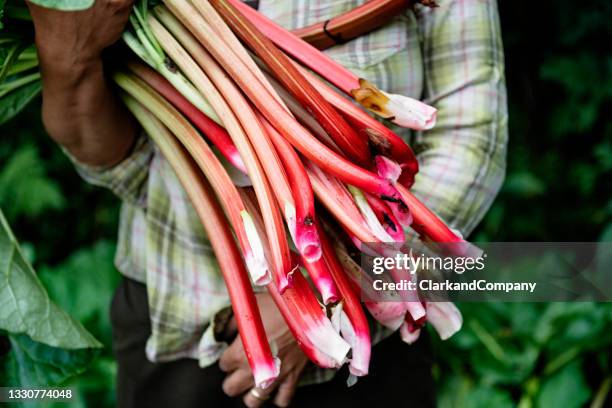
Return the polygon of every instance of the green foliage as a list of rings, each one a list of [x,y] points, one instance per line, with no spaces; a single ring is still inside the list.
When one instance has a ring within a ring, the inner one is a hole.
[[[0,330],[13,334],[25,334],[35,341],[43,343],[53,347],[68,349],[83,349],[100,347],[100,343],[77,322],[73,320],[66,313],[50,300],[44,288],[40,283],[34,271],[23,255],[16,240],[9,227],[1,211],[0,213]],[[45,321],[40,321],[40,316],[45,316]]]
[[[33,145],[24,145],[18,149],[0,171],[0,207],[5,208],[9,218],[15,218],[21,215],[32,218],[36,218],[45,211],[50,209],[61,210],[67,205],[56,181],[48,177],[45,173],[44,165],[40,158],[36,149]]]
[[[40,283],[35,273],[23,254],[1,211],[0,212],[0,334],[7,336],[10,342],[10,352],[0,357],[0,384],[7,386],[45,386],[59,384],[71,377],[84,371],[99,352],[100,343],[76,321],[50,300],[44,288]]]
[[[0,125],[8,121],[24,109],[35,97],[39,95],[42,89],[42,85],[39,78],[31,77],[35,79],[30,82],[16,88],[8,93],[0,99]]]

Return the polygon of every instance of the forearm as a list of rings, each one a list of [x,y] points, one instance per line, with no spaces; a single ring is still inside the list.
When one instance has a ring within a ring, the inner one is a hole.
[[[59,63],[52,58],[41,56],[41,67],[43,82],[43,103],[42,112],[44,124],[48,132],[55,141],[65,147],[76,159],[85,164],[105,167],[114,165],[124,158],[132,145],[137,131],[138,127],[113,93],[105,77],[101,58]]]

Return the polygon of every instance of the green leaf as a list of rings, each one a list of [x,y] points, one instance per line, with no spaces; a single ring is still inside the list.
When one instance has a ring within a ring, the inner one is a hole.
[[[40,280],[47,289],[50,296],[64,310],[68,311],[72,316],[85,325],[89,331],[106,344],[110,345],[110,322],[108,310],[114,291],[120,280],[120,276],[113,264],[115,249],[115,245],[107,241],[101,241],[90,247],[80,249],[74,253],[65,261],[53,267],[43,267],[39,269]],[[92,268],[90,267],[95,266],[95,273],[82,273]]]
[[[5,167],[0,170],[0,205],[6,208],[7,218],[12,219],[22,214],[32,217],[38,216],[48,209],[62,209],[65,205],[65,200],[57,183],[46,175],[43,163],[39,157],[37,149],[32,145],[25,145],[12,155]]]
[[[33,3],[44,7],[61,10],[69,11],[82,10],[86,9],[90,7],[94,4],[95,0],[29,0]]]
[[[61,384],[71,377],[83,372],[98,354],[99,349],[90,349],[66,350],[61,348],[53,347],[33,341],[26,335],[9,336],[11,347],[11,353],[4,358],[4,363],[0,362],[0,384],[23,387],[46,386]]]
[[[0,98],[0,125],[2,125],[11,119],[23,110],[42,90],[42,84],[40,80],[36,80],[34,81],[19,87],[13,90],[4,96]]]
[[[50,300],[46,292],[29,263],[25,259],[11,230],[2,212],[0,210],[0,329],[12,335],[26,334],[33,340],[56,348],[75,349],[100,348],[101,344],[78,322],[73,319]]]
[[[581,407],[589,399],[591,392],[588,385],[585,380],[579,360],[567,365],[567,366],[556,374],[546,379],[543,383],[537,398],[538,403],[537,406],[544,407],[562,407],[566,408]]]

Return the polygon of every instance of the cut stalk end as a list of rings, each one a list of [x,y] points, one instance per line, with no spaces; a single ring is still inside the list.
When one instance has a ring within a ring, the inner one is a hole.
[[[438,333],[442,340],[446,340],[460,330],[463,322],[461,313],[453,303],[449,302],[428,302],[426,306],[428,320]]]
[[[271,277],[267,260],[266,260],[262,242],[254,222],[249,213],[245,209],[240,213],[246,233],[248,242],[251,250],[250,253],[245,253],[245,260],[252,282],[256,285],[266,285],[271,282]]]
[[[391,113],[393,117],[392,121],[397,125],[408,128],[421,131],[431,129],[435,126],[437,117],[437,109],[417,100],[402,95],[394,94],[385,94],[389,99],[386,109]]]
[[[296,244],[300,253],[306,262],[314,262],[319,260],[322,255],[321,245],[317,231],[314,225],[308,225],[304,221],[298,224],[296,232]]]
[[[271,363],[264,361],[255,363],[253,369],[253,375],[255,384],[257,388],[265,389],[272,385],[278,377],[280,371],[280,367],[281,363],[279,359],[275,357]]]
[[[380,90],[372,83],[364,79],[359,79],[359,88],[351,90],[351,94],[358,103],[368,110],[385,119],[387,119],[400,126],[418,130],[428,130],[434,127],[436,122],[437,113],[436,109],[418,100],[397,94],[389,94]]]

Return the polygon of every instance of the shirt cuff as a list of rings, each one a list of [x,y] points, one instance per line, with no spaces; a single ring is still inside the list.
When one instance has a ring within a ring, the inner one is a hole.
[[[143,208],[146,206],[146,188],[148,177],[150,164],[154,153],[153,145],[150,140],[145,134],[141,133],[137,138],[131,152],[126,158],[116,165],[109,167],[92,166],[80,162],[65,149],[62,149],[74,165],[79,175],[87,182],[91,184],[109,189],[122,200],[136,206]]]

